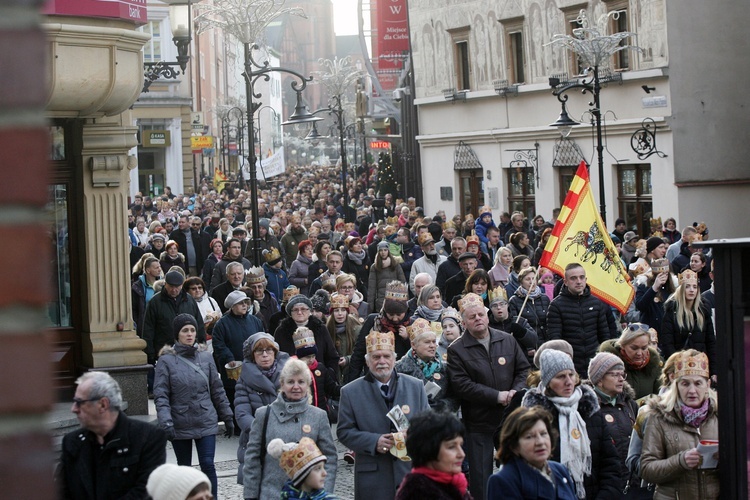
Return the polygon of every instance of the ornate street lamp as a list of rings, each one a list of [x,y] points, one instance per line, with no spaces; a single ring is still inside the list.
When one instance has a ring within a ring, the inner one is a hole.
[[[142,89],[143,93],[149,92],[150,85],[159,78],[176,79],[180,74],[184,74],[190,58],[189,51],[192,29],[192,14],[191,5],[194,0],[160,0],[164,3],[169,5],[169,19],[174,43],[178,49],[177,62],[168,62],[164,61],[144,63],[144,84]],[[179,73],[177,68],[181,69]]]
[[[580,89],[583,94],[588,93],[593,94],[593,102],[588,103],[596,130],[596,144],[599,178],[600,214],[606,225],[606,209],[604,179],[602,127],[600,100],[600,92],[603,84],[614,81],[621,81],[622,77],[619,73],[612,73],[608,67],[613,55],[621,50],[642,50],[636,46],[622,43],[637,34],[630,32],[621,32],[610,35],[602,35],[599,29],[589,26],[589,21],[585,10],[581,10],[576,21],[580,27],[573,29],[573,35],[556,34],[548,45],[561,46],[575,53],[583,66],[588,68],[582,79],[563,83],[559,77],[551,77],[548,82],[553,89],[553,93],[561,104],[562,110],[558,120],[550,125],[559,129],[563,137],[568,137],[573,126],[580,125],[569,117],[567,112],[566,103],[569,97],[566,92],[573,89]],[[607,22],[610,18],[617,19],[621,12],[614,11],[600,18],[599,23],[603,27],[602,32],[606,31]]]
[[[272,72],[291,74],[300,80],[291,82],[292,89],[296,92],[297,104],[292,117],[281,125],[314,122],[322,119],[312,115],[303,103],[302,92],[313,79],[290,69],[270,66],[269,61],[257,62],[253,56],[253,52],[261,50],[256,40],[261,40],[266,27],[275,19],[284,14],[289,14],[304,17],[302,10],[298,8],[284,8],[284,0],[215,0],[212,4],[203,6],[197,20],[200,32],[214,28],[218,28],[233,36],[244,46],[244,76],[247,102],[248,147],[247,151],[250,171],[251,206],[252,214],[252,248],[254,265],[262,264],[259,236],[257,165],[255,154],[255,133],[254,114],[262,106],[262,102],[254,102],[254,99],[260,99],[263,95],[254,91],[254,85],[260,77],[268,81]]]

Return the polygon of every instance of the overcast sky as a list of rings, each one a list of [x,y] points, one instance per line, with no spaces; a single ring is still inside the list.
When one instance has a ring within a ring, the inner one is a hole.
[[[334,8],[334,29],[336,35],[350,35],[357,34],[358,30],[357,11],[357,0],[332,0]]]

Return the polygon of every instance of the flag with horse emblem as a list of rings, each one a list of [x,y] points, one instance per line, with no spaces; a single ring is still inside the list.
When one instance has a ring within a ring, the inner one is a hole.
[[[585,162],[581,162],[578,169],[540,261],[540,266],[546,267],[563,277],[566,265],[573,263],[580,263],[586,271],[587,282],[593,294],[608,304],[625,313],[633,299],[634,291],[629,282],[629,277],[616,248],[609,235],[598,211],[592,194],[588,172]]]

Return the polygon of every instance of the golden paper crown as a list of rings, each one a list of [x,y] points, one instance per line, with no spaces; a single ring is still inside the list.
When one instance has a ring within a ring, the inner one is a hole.
[[[438,333],[435,328],[434,323],[422,318],[417,318],[411,325],[407,327],[407,332],[411,341],[414,342],[420,338],[423,335],[431,333],[436,335],[442,332],[442,327]]]
[[[659,259],[655,259],[651,264],[651,269],[654,273],[658,274],[664,272],[668,272],[670,268],[669,261],[665,258],[661,258]]]
[[[430,233],[429,232],[425,232],[420,235],[418,239],[419,246],[423,246],[431,242],[434,243],[434,239]]]
[[[348,296],[341,294],[336,294],[332,295],[330,305],[330,311],[338,308],[348,308],[350,303]]]
[[[440,318],[441,324],[444,319],[449,318],[455,320],[463,330],[464,324],[463,326],[463,321],[459,312],[455,308],[449,307],[444,309]]]
[[[392,224],[389,221],[389,225],[386,226],[385,231],[386,236],[390,236],[396,233],[397,231],[396,223]]]
[[[276,261],[282,258],[278,249],[274,247],[270,247],[272,248],[269,250],[264,251],[263,254],[265,261],[270,264],[275,261]]]
[[[466,237],[466,241],[467,247],[472,244],[476,244],[478,246],[480,245],[480,241],[478,235],[477,237],[474,230],[472,230],[472,234],[471,235]]]
[[[451,220],[448,221],[443,224],[444,230],[453,229],[454,229],[455,231],[456,227],[455,223]]]
[[[508,300],[506,291],[503,287],[499,287],[488,291],[488,296],[490,305],[496,302],[502,301],[507,302]]]
[[[299,294],[299,288],[293,285],[289,286],[283,290],[283,302],[287,302],[294,296]]]
[[[292,335],[295,348],[295,350],[307,347],[311,347],[316,345],[316,344],[313,332],[309,328],[303,327],[298,327]]]
[[[246,271],[246,283],[249,284],[265,283],[266,281],[264,270],[260,267],[253,266]]]
[[[294,485],[298,487],[303,483],[305,478],[314,465],[320,462],[325,462],[326,459],[313,440],[307,437],[302,437],[298,443],[285,443],[280,439],[275,439],[270,442],[268,446],[268,454],[278,457],[280,466],[291,480]]]
[[[395,339],[392,332],[381,332],[373,330],[366,336],[366,347],[367,353],[370,353],[379,350],[395,351]]]
[[[394,217],[387,217],[386,220],[387,224],[390,225],[397,225],[398,223],[398,217],[396,216],[392,216]]]
[[[653,229],[654,228],[662,226],[662,221],[661,217],[656,217],[658,218],[650,218],[650,225]]]
[[[709,363],[706,353],[702,353],[692,356],[687,352],[683,350],[677,360],[675,366],[675,379],[684,376],[701,376],[706,378],[710,378]]]
[[[472,293],[466,293],[458,302],[459,310],[463,312],[466,308],[477,306],[485,307],[482,299],[479,295]]]
[[[386,284],[386,290],[384,298],[385,300],[389,300],[408,301],[408,295],[407,284],[395,281],[392,281]]]
[[[687,269],[681,273],[679,281],[681,285],[687,283],[698,284],[698,275],[693,271],[691,269]]]

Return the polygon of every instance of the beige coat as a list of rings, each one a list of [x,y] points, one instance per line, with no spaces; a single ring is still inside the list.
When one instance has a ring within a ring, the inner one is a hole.
[[[708,417],[698,430],[684,424],[678,409],[668,413],[656,398],[649,400],[648,405],[650,412],[645,426],[641,459],[641,478],[656,484],[655,500],[676,499],[682,500],[689,499],[717,499],[719,495],[719,477],[717,469],[688,469],[684,459],[685,452],[697,446],[701,439],[718,440],[718,422],[716,400],[712,398]]]

